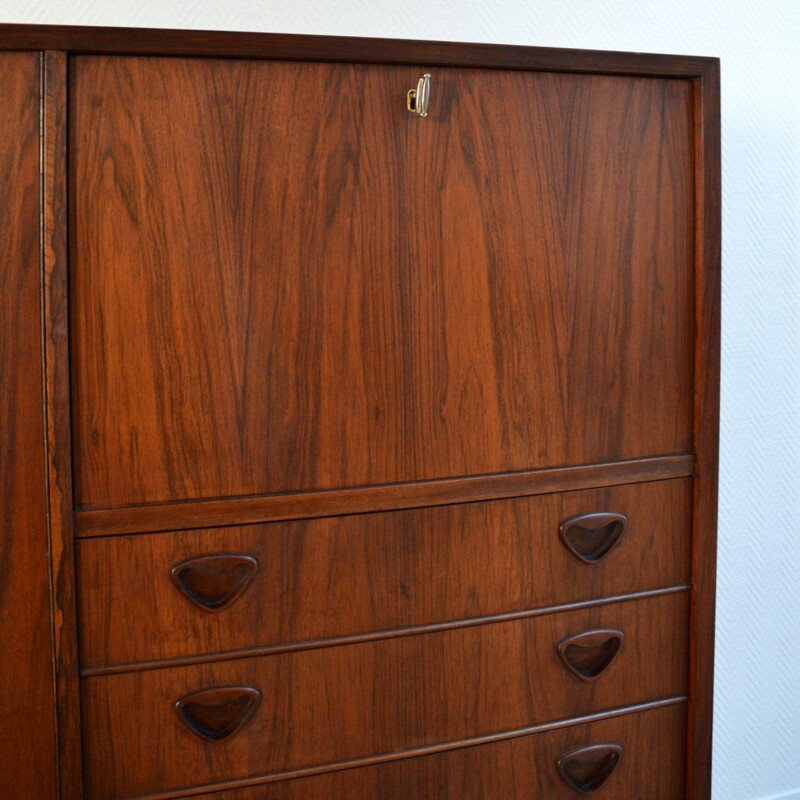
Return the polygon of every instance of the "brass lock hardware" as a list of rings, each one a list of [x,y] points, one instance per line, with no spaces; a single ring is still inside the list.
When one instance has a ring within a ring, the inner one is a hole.
[[[428,72],[419,77],[416,88],[408,90],[407,95],[407,108],[409,112],[418,116],[425,117],[427,116],[428,105],[430,92],[430,80],[431,76]]]

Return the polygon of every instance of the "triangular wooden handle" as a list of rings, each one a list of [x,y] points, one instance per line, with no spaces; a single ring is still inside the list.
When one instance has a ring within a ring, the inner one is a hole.
[[[609,512],[596,512],[572,517],[562,522],[559,531],[562,541],[575,556],[585,563],[596,563],[605,557],[619,542],[628,524],[628,518],[624,514]]]
[[[179,717],[192,732],[205,739],[216,742],[227,738],[240,729],[250,720],[260,704],[261,694],[259,690],[249,686],[228,686],[201,690],[185,696],[175,702],[174,707]]]
[[[609,743],[580,748],[563,755],[557,762],[557,769],[564,782],[576,791],[586,794],[591,793],[601,788],[618,765],[623,753],[622,745]]]
[[[558,652],[563,662],[575,675],[583,680],[590,681],[598,677],[608,668],[619,652],[622,647],[625,637],[623,631],[613,630],[592,630],[572,636],[559,643]]]
[[[242,554],[218,554],[196,557],[176,564],[171,571],[171,578],[176,587],[192,602],[207,611],[220,611],[230,606],[239,598],[255,577],[258,567],[258,562],[254,557]]]

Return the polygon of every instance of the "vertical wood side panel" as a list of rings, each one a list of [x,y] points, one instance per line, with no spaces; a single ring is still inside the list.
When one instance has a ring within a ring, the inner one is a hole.
[[[60,795],[65,800],[82,796],[76,607],[74,577],[73,514],[69,393],[67,235],[67,54],[49,50],[43,55],[42,124],[41,229],[43,297],[43,348],[46,388],[46,440],[50,538],[53,580],[53,616],[57,698]]]
[[[40,353],[39,196],[39,163],[40,59],[38,52],[0,54],[0,184],[3,190],[0,206],[0,723],[0,796],[6,800],[50,799],[56,796],[56,729],[51,630],[51,615],[45,481],[44,428],[42,409],[43,381]]]
[[[691,800],[708,800],[711,796],[714,658],[715,591],[716,577],[719,420],[721,245],[721,197],[719,64],[715,63],[695,84],[696,229],[694,443],[696,458],[693,525],[691,626],[690,693],[688,741],[688,780],[687,797]]]

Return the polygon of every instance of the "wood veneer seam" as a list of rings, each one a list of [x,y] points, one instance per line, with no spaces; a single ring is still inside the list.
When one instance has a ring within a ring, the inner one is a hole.
[[[686,702],[689,698],[684,695],[671,697],[591,714],[522,728],[388,753],[297,769],[271,773],[209,784],[132,797],[127,800],[176,800],[205,794],[231,790],[322,774],[370,766],[499,742],[515,738],[538,734],[662,708]]]
[[[81,678],[86,679],[116,674],[220,662],[308,650],[356,644],[459,629],[512,621],[547,615],[646,599],[690,591],[691,584],[681,584],[673,586],[621,595],[525,610],[415,626],[290,643],[264,646],[192,656],[185,656],[88,668],[81,670]]]

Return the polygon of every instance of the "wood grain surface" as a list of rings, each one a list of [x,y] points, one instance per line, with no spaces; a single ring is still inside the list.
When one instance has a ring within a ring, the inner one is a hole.
[[[440,478],[686,452],[692,442],[692,90],[690,81],[439,68],[433,76],[429,118],[408,116],[404,96],[420,71],[406,67],[178,59],[75,57],[71,75],[71,161],[75,214],[72,236],[73,413],[77,504],[86,508]]]
[[[81,540],[77,552],[82,665],[84,669],[144,660],[198,655],[450,621],[588,600],[688,583],[692,479],[676,480],[517,499],[264,525]],[[258,569],[252,583],[228,610],[210,614],[178,591],[171,577],[172,566],[191,558],[223,553],[242,554],[258,559]],[[580,513],[610,510],[628,515],[629,525],[619,545],[597,564],[586,564],[572,554],[559,538],[559,522]]]
[[[48,515],[51,548],[54,646],[59,738],[59,787],[62,798],[82,797],[82,772],[75,578],[74,566],[71,417],[70,412],[70,382],[67,227],[68,205],[67,172],[67,57],[65,53],[48,51],[42,54],[41,155],[41,218],[43,309],[42,341],[46,387],[46,430],[45,443],[47,463]]]
[[[688,639],[688,595],[682,593],[602,607],[471,628],[218,663],[87,678],[82,681],[87,794],[91,800],[130,796],[338,762],[498,732],[641,702],[683,695],[687,689]],[[191,692],[223,686],[248,686],[261,692],[261,705],[248,724],[224,742],[209,742],[189,730],[179,719],[172,704]],[[557,652],[557,644],[566,637],[590,629],[613,629],[625,632],[624,649],[595,682],[583,682],[565,667]]]
[[[583,773],[600,752],[623,754],[598,796],[621,800],[706,800],[710,798],[719,387],[720,199],[719,61],[692,57],[336,37],[0,25],[0,169],[7,192],[0,208],[0,423],[0,668],[5,686],[0,692],[0,792],[11,800],[131,797],[261,800],[369,797],[407,800],[576,796],[557,774],[556,762],[578,749]],[[562,518],[601,509],[631,517],[619,546],[597,565],[582,564],[554,535]],[[171,568],[189,559],[233,551],[245,558],[184,574],[193,603],[169,579]],[[407,115],[404,95],[424,70],[433,73],[429,118]],[[82,694],[79,701],[76,589],[80,593]]]
[[[620,762],[598,796],[606,800],[683,800],[685,706],[681,704],[539,734],[445,752],[282,782],[271,783],[211,794],[191,794],[197,800],[351,800],[355,798],[394,800],[514,800],[520,798],[541,798],[545,800],[573,800],[580,795],[565,785],[557,775],[555,763],[563,754],[598,743],[619,743],[624,751]],[[191,796],[166,792],[162,797]]]
[[[0,369],[3,384],[0,393],[0,617],[0,724],[5,732],[0,739],[0,793],[5,799],[50,798],[56,796],[56,730],[46,502],[41,341],[39,246],[39,55],[32,53],[0,53],[0,87],[4,100],[0,107],[0,170],[4,191],[0,211]]]
[[[79,511],[75,515],[76,536],[87,537],[236,525],[251,523],[310,518],[528,496],[661,480],[690,476],[694,474],[694,458],[690,453],[548,469],[330,490],[258,495],[211,500],[197,500]]]

